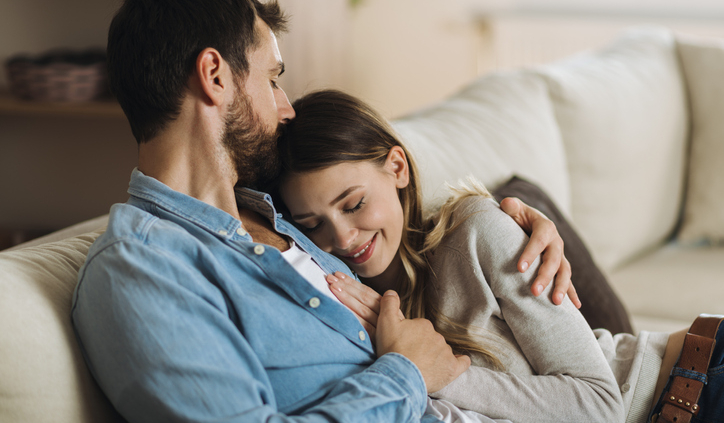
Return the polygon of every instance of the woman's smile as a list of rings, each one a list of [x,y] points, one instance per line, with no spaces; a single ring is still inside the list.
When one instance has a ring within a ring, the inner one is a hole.
[[[370,259],[373,255],[375,246],[375,242],[377,238],[377,234],[375,234],[371,240],[356,250],[354,252],[343,257],[348,260],[355,264],[360,264],[364,263]]]

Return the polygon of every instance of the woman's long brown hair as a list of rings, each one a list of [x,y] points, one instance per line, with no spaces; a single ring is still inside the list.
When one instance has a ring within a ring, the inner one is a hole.
[[[449,219],[443,218],[435,225],[432,220],[423,218],[422,199],[417,167],[413,158],[384,118],[361,100],[337,90],[323,90],[308,94],[293,103],[297,117],[289,123],[279,141],[279,151],[282,167],[282,176],[292,173],[302,173],[322,169],[345,162],[371,162],[383,167],[391,147],[398,146],[404,150],[409,166],[409,184],[398,191],[404,217],[403,231],[399,251],[405,274],[400,284],[400,295],[403,313],[408,318],[428,318],[455,350],[462,353],[478,353],[490,364],[498,368],[502,367],[500,362],[483,343],[479,331],[455,323],[438,312],[426,294],[426,277],[430,270],[425,253],[435,248],[449,229]],[[443,216],[455,206],[450,200],[442,210]]]

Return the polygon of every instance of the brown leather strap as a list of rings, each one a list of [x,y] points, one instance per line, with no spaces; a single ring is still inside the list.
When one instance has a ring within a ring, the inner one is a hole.
[[[652,422],[661,423],[690,423],[692,416],[697,415],[700,410],[698,402],[706,380],[706,375],[714,349],[716,333],[724,317],[718,316],[701,315],[694,322],[686,335],[680,356],[672,372],[673,378],[669,390],[665,392],[660,400],[663,404],[659,415],[652,418]]]

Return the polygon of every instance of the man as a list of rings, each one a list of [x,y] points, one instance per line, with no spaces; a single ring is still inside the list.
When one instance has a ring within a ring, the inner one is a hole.
[[[88,367],[115,408],[130,422],[186,421],[245,422],[266,421],[403,421],[435,420],[424,416],[427,393],[441,389],[469,367],[469,358],[456,356],[427,320],[404,320],[399,311],[399,298],[391,291],[383,297],[375,338],[376,353],[368,334],[352,313],[311,285],[281,255],[294,240],[326,274],[350,271],[337,259],[320,251],[277,213],[268,195],[247,189],[276,174],[275,143],[279,125],[294,118],[294,112],[276,80],[285,69],[274,36],[284,29],[285,19],[276,3],[263,4],[255,0],[127,0],[114,18],[109,31],[108,53],[110,82],[139,143],[139,163],[131,178],[128,203],[113,206],[107,232],[93,245],[80,275],[71,315]],[[567,290],[570,275],[549,222],[524,206],[515,217],[544,227],[520,261],[529,261],[544,249],[534,245],[551,243],[549,263],[540,278],[549,281],[562,261],[562,290]]]

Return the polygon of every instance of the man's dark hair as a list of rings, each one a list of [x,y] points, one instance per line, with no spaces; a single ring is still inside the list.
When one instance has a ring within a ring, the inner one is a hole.
[[[248,74],[247,54],[258,45],[260,38],[255,29],[255,20],[257,16],[269,26],[274,33],[278,34],[286,30],[286,19],[276,0],[265,3],[255,0],[126,0],[111,22],[108,39],[108,70],[111,89],[127,116],[134,136],[139,144],[151,139],[179,114],[181,103],[189,78],[193,74],[198,54],[206,48],[215,48],[230,66],[234,76],[240,80]]]

